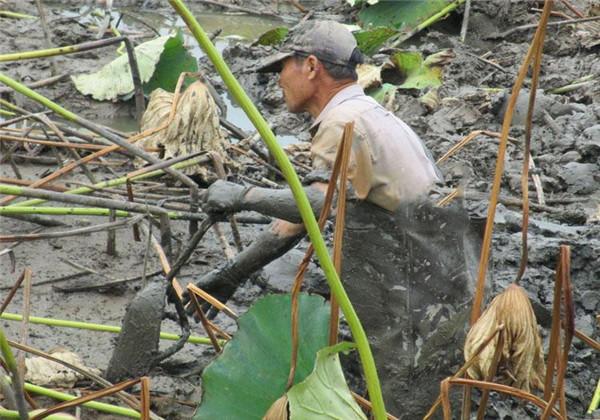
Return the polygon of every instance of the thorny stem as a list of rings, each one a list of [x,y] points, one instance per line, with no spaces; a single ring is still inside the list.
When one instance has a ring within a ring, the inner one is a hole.
[[[373,413],[376,420],[382,420],[386,418],[386,413],[383,398],[375,364],[366,334],[354,309],[341,283],[320,232],[310,204],[294,169],[269,126],[233,75],[221,56],[197,21],[181,0],[168,0],[171,5],[183,19],[221,76],[230,92],[244,110],[259,132],[276,160],[292,191],[307,231],[320,262],[333,295],[339,303],[348,323],[356,343],[363,367],[370,398],[373,404]]]

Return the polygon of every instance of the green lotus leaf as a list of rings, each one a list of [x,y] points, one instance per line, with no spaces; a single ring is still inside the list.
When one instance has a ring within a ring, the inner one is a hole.
[[[180,32],[175,35],[162,36],[141,44],[134,49],[139,69],[141,81],[144,85],[144,90],[146,94],[157,87],[172,91],[175,87],[177,78],[182,71],[197,71],[197,62],[184,47],[182,34]],[[72,76],[73,81],[78,91],[85,95],[90,95],[97,100],[113,100],[130,95],[134,89],[127,53],[123,54],[103,67],[97,72],[90,74],[84,74]]]
[[[290,295],[269,295],[257,301],[238,321],[238,330],[234,337],[225,346],[221,355],[206,368],[202,376],[203,392],[202,400],[194,416],[195,420],[206,419],[234,420],[241,419],[261,419],[272,404],[285,393],[290,364],[291,344]],[[329,317],[330,311],[328,303],[320,296],[301,294],[299,300],[299,351],[294,384],[303,381],[313,370],[317,351],[328,344]]]
[[[353,343],[343,342],[333,346],[324,348],[318,352],[314,370],[304,381],[293,386],[287,393],[291,420],[310,419],[333,419],[356,420],[366,420],[367,418],[354,399],[344,377],[338,355],[339,351],[348,351],[354,347]]]
[[[257,40],[256,43],[260,45],[270,46],[280,44],[284,40],[290,30],[286,27],[277,27],[270,30],[261,35]]]
[[[399,32],[395,29],[382,26],[354,32],[353,34],[357,41],[358,47],[364,54],[371,55],[377,52],[380,46],[392,36]]]
[[[411,30],[431,16],[440,11],[449,4],[447,0],[404,0],[400,1],[382,1],[369,7],[365,7],[358,13],[358,18],[364,28],[383,26],[406,32]]]
[[[422,55],[418,52],[408,51],[402,51],[393,54],[390,58],[390,60],[401,74],[404,79],[403,83],[398,86],[399,88],[410,89],[422,89],[430,87],[436,87],[442,85],[442,70],[440,66],[436,65],[428,65],[424,63]]]

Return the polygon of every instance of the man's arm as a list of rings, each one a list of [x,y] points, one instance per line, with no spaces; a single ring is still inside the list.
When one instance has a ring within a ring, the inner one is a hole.
[[[293,223],[301,223],[302,219],[291,190],[287,189],[273,189],[256,187],[246,188],[234,183],[219,180],[212,184],[208,189],[203,208],[206,212],[216,214],[228,214],[246,210],[257,212]],[[316,217],[320,214],[324,201],[324,193],[327,185],[320,183],[316,183],[304,188],[310,204]]]

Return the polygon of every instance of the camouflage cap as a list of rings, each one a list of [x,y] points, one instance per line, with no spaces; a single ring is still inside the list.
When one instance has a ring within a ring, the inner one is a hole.
[[[315,20],[301,23],[291,30],[280,47],[278,52],[268,57],[258,65],[256,71],[262,73],[277,72],[281,70],[282,61],[286,58],[295,55],[315,55],[319,60],[344,66],[351,65],[351,60],[354,51],[357,47],[357,42],[349,30],[343,24],[333,21]]]

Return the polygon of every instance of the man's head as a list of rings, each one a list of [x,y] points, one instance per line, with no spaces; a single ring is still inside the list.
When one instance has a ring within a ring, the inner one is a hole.
[[[292,29],[280,47],[279,52],[270,57],[258,68],[258,72],[280,72],[280,79],[279,83],[283,91],[287,107],[292,112],[308,111],[312,113],[318,111],[312,102],[321,103],[324,98],[328,100],[327,95],[338,87],[352,83],[357,80],[356,68],[357,64],[362,63],[362,55],[358,49],[356,41],[351,33],[342,24],[331,21],[307,21]]]

